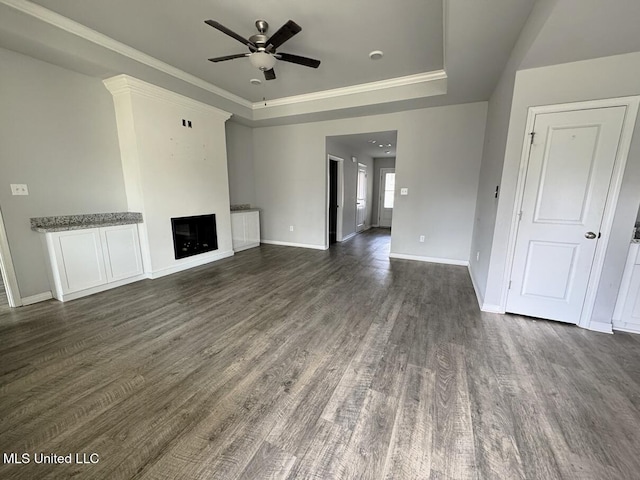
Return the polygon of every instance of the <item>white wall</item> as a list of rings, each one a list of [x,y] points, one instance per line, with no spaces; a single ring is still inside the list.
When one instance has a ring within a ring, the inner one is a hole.
[[[506,249],[513,210],[522,143],[526,134],[525,128],[528,106],[547,105],[640,94],[640,53],[629,54],[520,71],[517,73],[512,105],[501,185],[501,197],[499,201],[485,299],[486,304],[498,305],[501,299],[506,261]],[[640,203],[640,130],[636,127],[615,217],[593,315],[592,321],[611,322],[615,301],[619,287],[632,229]]]
[[[230,201],[231,205],[244,204],[250,204],[256,207],[255,192],[254,165],[253,150],[253,129],[231,121],[227,121],[226,126],[227,162],[229,178],[229,187]]]
[[[215,108],[126,76],[119,76],[104,82],[114,95],[114,99],[122,157],[122,164],[129,208],[143,212],[145,222],[141,225],[143,250],[146,242],[148,249],[144,270],[155,277],[207,262],[232,254],[229,193],[224,122],[230,115]],[[171,218],[215,213],[218,239],[218,250],[176,260],[174,254]],[[182,119],[192,122],[192,128],[186,128],[181,125]]]
[[[380,168],[395,168],[395,158],[374,158],[373,188],[372,211],[372,224],[377,225],[379,220],[378,217],[379,212],[380,188]]]
[[[14,265],[22,298],[50,290],[46,270],[45,255],[40,234],[30,230],[29,217],[126,211],[127,205],[121,166],[115,117],[111,96],[100,80],[83,75],[0,48],[0,113],[0,205],[4,219]],[[29,196],[11,196],[9,183],[26,183],[29,189]]]
[[[505,156],[507,137],[516,72],[549,16],[557,4],[557,0],[539,0],[534,6],[513,50],[493,93],[489,101],[485,139],[479,181],[476,214],[470,256],[470,272],[481,298],[485,295],[496,217],[498,201],[495,197],[495,188],[500,184]]]
[[[314,123],[258,128],[254,130],[254,161],[257,203],[262,209],[262,237],[267,240],[296,243],[322,248],[325,244],[326,214],[326,173],[325,138],[329,136],[392,130],[398,130],[396,166],[397,187],[409,187],[410,195],[396,198],[392,236],[392,253],[467,261],[470,246],[486,115],[486,102],[476,103]],[[421,234],[427,237],[426,243],[419,243],[418,239]],[[294,232],[289,231],[289,225],[294,225]]]

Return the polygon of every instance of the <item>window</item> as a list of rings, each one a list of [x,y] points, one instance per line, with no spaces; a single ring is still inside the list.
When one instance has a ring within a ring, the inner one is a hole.
[[[395,177],[395,173],[385,173],[384,196],[384,200],[383,202],[384,208],[392,209],[394,205]]]

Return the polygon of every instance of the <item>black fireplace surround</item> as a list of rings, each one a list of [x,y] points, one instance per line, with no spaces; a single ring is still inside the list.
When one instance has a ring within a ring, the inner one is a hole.
[[[218,249],[216,225],[215,214],[206,215],[171,218],[173,235],[175,259],[179,259]]]

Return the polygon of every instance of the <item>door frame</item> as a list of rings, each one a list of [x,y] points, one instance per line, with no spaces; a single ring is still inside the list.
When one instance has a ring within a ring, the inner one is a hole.
[[[11,255],[1,210],[0,208],[0,274],[2,275],[5,291],[6,289],[7,299],[10,307],[18,307],[23,305],[22,299],[20,293]]]
[[[383,187],[384,181],[383,183],[384,174],[389,172],[391,170],[395,174],[395,167],[381,167],[380,170],[379,186],[378,205],[377,225],[380,226],[381,220],[381,215],[383,207],[384,194],[385,190]]]
[[[612,227],[634,129],[640,101],[640,96],[623,97],[562,104],[529,107],[524,137],[517,183],[507,247],[507,259],[503,277],[500,309],[505,312],[512,273],[519,222],[518,213],[522,204],[531,147],[529,135],[533,128],[536,116],[540,114],[565,112],[621,106],[627,107],[625,113],[618,149],[615,160],[600,231],[602,235],[597,244],[584,302],[578,325],[583,328],[605,332],[612,333],[611,325],[591,321],[596,296],[604,264],[605,255]]]
[[[337,196],[338,206],[337,210],[336,241],[340,243],[343,239],[343,215],[344,193],[344,159],[327,153],[326,172],[326,203],[325,208],[326,212],[325,227],[325,249],[329,248],[329,216],[330,182],[330,161],[337,161]]]
[[[365,198],[365,217],[362,230],[358,231],[358,186],[359,172],[362,166],[365,171],[365,179],[368,177],[368,167],[365,163],[357,162],[356,173],[356,201],[354,206],[355,208],[355,225],[354,230],[356,234],[362,232],[366,230],[367,223],[367,210],[369,207],[367,200],[369,192],[368,191],[368,180],[365,180],[365,186],[367,190]]]

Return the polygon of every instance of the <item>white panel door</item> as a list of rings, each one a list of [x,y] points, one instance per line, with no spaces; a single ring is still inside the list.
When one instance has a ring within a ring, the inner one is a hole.
[[[63,293],[70,293],[105,284],[107,283],[105,268],[100,235],[98,229],[67,231],[53,234],[54,246],[58,270],[60,273],[61,285]]]
[[[100,229],[105,257],[107,279],[110,282],[132,277],[143,273],[141,254],[137,225],[128,225],[105,227]]]
[[[394,202],[395,186],[395,168],[382,168],[380,171],[380,180],[379,187],[380,193],[378,201],[379,201],[379,219],[378,223],[380,227],[391,227]]]
[[[578,324],[582,311],[610,183],[621,134],[626,106],[536,115],[534,124],[535,140],[531,148],[522,203],[506,310],[509,312]]]
[[[367,169],[366,165],[358,163],[357,188],[356,213],[356,231],[359,232],[364,230],[366,221],[367,195]]]

